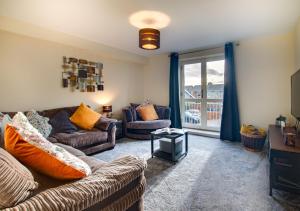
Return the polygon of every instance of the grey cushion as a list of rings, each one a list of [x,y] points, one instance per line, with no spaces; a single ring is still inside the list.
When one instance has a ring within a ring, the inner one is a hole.
[[[83,131],[80,131],[72,133],[57,133],[53,135],[50,135],[54,138],[59,142],[64,144],[69,145],[75,148],[87,147],[91,145],[99,144],[107,141],[108,136],[107,132],[100,131],[100,130],[87,131],[81,130]]]
[[[128,122],[127,124],[127,128],[132,129],[157,129],[161,128],[168,127],[171,125],[171,121],[169,120],[155,120],[151,121],[140,121]]]

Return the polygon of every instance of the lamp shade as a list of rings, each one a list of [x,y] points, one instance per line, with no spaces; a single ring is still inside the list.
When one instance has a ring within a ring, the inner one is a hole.
[[[161,48],[160,47],[160,31],[152,28],[142,28],[144,29],[140,29],[139,34],[139,47],[143,49],[149,50],[153,50]]]
[[[112,105],[104,105],[103,108],[103,112],[112,112]]]

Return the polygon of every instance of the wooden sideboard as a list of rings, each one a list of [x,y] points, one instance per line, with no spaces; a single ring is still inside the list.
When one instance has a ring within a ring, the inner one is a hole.
[[[296,147],[286,146],[283,142],[283,138],[280,127],[276,127],[275,125],[270,125],[268,131],[268,140],[270,168],[269,176],[270,182],[270,196],[272,196],[272,190],[273,188],[277,189],[291,192],[296,193],[300,193],[300,138],[298,135],[296,142]]]

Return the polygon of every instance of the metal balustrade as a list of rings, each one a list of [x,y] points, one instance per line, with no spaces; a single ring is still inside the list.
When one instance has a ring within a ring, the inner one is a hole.
[[[189,99],[189,100],[184,102],[184,124],[187,124],[196,128],[201,126],[201,106],[202,106],[201,102],[198,101],[200,100],[192,99],[194,100]],[[219,129],[221,124],[221,120],[223,104],[222,100],[208,100],[206,104],[206,121],[207,119],[206,125],[207,127]]]

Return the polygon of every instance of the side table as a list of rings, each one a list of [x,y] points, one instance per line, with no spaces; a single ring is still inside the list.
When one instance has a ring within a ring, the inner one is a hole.
[[[181,158],[185,157],[188,153],[188,132],[182,130],[182,133],[173,133],[169,134],[167,133],[163,133],[151,132],[151,154],[152,158],[155,156],[169,161],[176,162],[180,160]],[[171,153],[167,153],[158,149],[155,150],[154,147],[154,143],[155,139],[159,139],[160,138],[166,138],[171,140]],[[184,151],[177,154],[175,152],[175,142],[177,138],[181,138],[179,137],[184,137],[185,143],[185,149]]]

